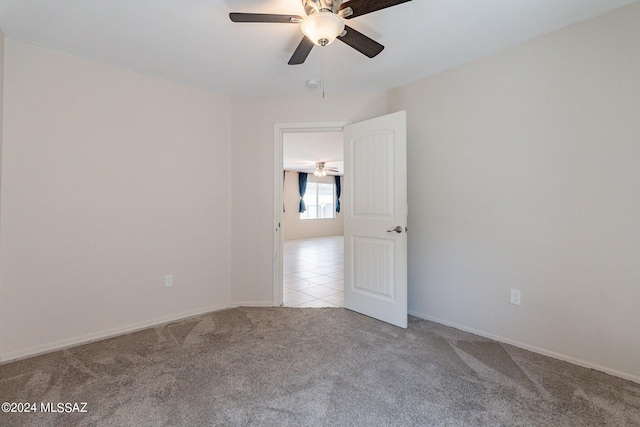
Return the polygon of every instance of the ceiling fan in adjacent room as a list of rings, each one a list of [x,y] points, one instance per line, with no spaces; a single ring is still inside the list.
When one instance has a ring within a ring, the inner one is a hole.
[[[336,167],[326,167],[325,162],[316,162],[316,168],[314,172],[313,172],[315,176],[321,177],[326,176],[328,172],[330,172],[334,174],[336,174],[340,172],[338,168]]]
[[[315,165],[304,166],[296,169],[299,172],[304,172],[312,174],[318,177],[328,176],[328,174],[335,175],[342,175],[340,167],[337,167],[343,163],[341,161],[337,161],[316,162]],[[329,163],[336,164],[337,166],[332,166],[326,165]]]
[[[314,45],[325,46],[331,44],[336,38],[370,58],[374,57],[384,50],[384,46],[345,24],[344,19],[350,19],[386,8],[410,1],[411,0],[349,0],[345,2],[341,0],[301,0],[307,16],[304,18],[297,15],[268,14],[254,13],[229,13],[230,18],[233,22],[250,23],[279,23],[300,24],[304,36],[288,63],[290,66],[304,63]]]

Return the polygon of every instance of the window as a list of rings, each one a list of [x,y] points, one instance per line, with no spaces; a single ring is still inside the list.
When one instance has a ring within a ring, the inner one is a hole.
[[[330,219],[335,218],[335,184],[329,183],[308,182],[307,185],[305,195],[303,199],[307,208],[305,212],[300,213],[300,219]]]

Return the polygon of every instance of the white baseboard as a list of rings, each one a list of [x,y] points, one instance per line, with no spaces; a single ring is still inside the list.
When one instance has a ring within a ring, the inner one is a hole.
[[[233,307],[274,307],[273,301],[247,301],[243,302],[235,302],[233,303]]]
[[[569,356],[564,354],[541,348],[518,341],[507,338],[441,319],[430,316],[410,310],[409,314],[416,317],[427,320],[487,338],[540,354],[571,363],[576,365],[606,373],[618,377],[638,383],[640,383],[640,376],[635,375],[623,372]]]
[[[134,323],[78,336],[72,338],[60,340],[3,354],[0,354],[0,364],[2,364],[21,359],[64,349],[75,346],[109,338],[134,332],[148,328],[212,312],[218,311],[239,306],[226,304],[206,307],[144,321]]]

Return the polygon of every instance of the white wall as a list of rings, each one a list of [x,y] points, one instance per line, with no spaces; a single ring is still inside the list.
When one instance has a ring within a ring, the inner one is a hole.
[[[286,211],[283,214],[283,231],[285,240],[329,236],[338,236],[343,234],[343,217],[341,213],[336,213],[334,219],[306,220],[300,219],[299,206],[300,197],[299,195],[298,172],[286,172],[284,183],[283,198]],[[335,185],[335,176],[317,177],[309,173],[308,180],[309,183],[316,182],[322,182]],[[345,201],[341,198],[341,204]]]
[[[232,194],[233,218],[231,250],[232,254],[232,299],[239,304],[256,304],[271,305],[273,301],[273,241],[274,181],[273,174],[274,154],[274,123],[296,123],[350,121],[356,122],[388,113],[387,93],[337,95],[328,93],[324,100],[320,96],[240,97],[232,99]],[[264,207],[263,214],[256,215],[255,204]],[[267,174],[260,179],[256,179],[256,170],[263,171]]]
[[[7,40],[6,50],[3,167],[0,260],[2,295],[0,302],[0,356],[2,360],[230,305],[230,167],[230,102],[227,97],[67,55]],[[164,288],[164,275],[174,274],[174,287]]]
[[[409,164],[409,309],[414,314],[512,342],[640,381],[640,138],[640,3],[619,10],[394,91],[391,96],[392,109],[408,110]],[[522,306],[509,304],[510,288],[522,290]]]

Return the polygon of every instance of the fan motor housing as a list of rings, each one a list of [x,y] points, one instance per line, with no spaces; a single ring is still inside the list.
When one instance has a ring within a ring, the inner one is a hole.
[[[335,14],[339,12],[340,5],[342,4],[343,0],[301,0],[306,14],[309,15],[316,13],[320,11],[329,11]]]

